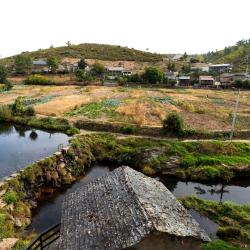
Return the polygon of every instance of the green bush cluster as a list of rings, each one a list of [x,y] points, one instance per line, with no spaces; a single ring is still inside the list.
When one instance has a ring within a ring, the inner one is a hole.
[[[52,80],[45,76],[40,75],[38,74],[34,74],[36,75],[31,75],[26,78],[24,82],[25,84],[36,85],[52,85],[55,83]]]
[[[8,204],[15,204],[19,199],[18,194],[14,191],[8,191],[10,192],[6,192],[3,197],[4,202]]]
[[[164,133],[171,133],[179,135],[183,132],[184,123],[182,117],[176,112],[170,112],[167,117],[163,120],[163,129]]]

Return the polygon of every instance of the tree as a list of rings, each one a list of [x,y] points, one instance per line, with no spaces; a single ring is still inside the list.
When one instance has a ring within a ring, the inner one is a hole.
[[[187,74],[191,72],[191,65],[190,64],[186,64],[182,66],[181,71],[185,74]]]
[[[84,58],[81,58],[79,62],[78,63],[78,68],[84,70],[85,70],[85,69],[87,65],[87,63],[86,63]]]
[[[2,83],[6,83],[7,79],[7,72],[6,68],[2,65],[0,65],[0,85]]]
[[[58,59],[54,56],[49,56],[47,59],[47,64],[50,69],[52,72],[52,73],[56,73],[56,72],[59,67],[59,63]]]
[[[183,120],[181,116],[176,112],[170,112],[167,117],[163,121],[163,128],[165,133],[169,133],[167,132],[179,134],[183,132]]]
[[[30,71],[32,67],[32,62],[31,57],[27,54],[19,54],[21,55],[17,55],[14,60],[14,67],[17,74],[23,74],[27,73],[27,75]]]
[[[66,41],[68,42],[66,43],[69,48],[71,46],[71,42],[70,41]]]
[[[150,83],[154,84],[162,82],[163,78],[163,73],[160,69],[152,67],[148,67],[150,68],[146,68],[143,76],[144,80],[148,83]]]
[[[171,63],[169,62],[167,66],[167,68],[169,71],[173,71],[173,73],[176,69],[176,67],[175,63]]]
[[[187,53],[185,52],[182,58],[184,59],[182,60],[186,60],[188,57]]]
[[[100,64],[102,63],[97,62],[93,65],[93,69],[92,70],[94,74],[100,76],[104,74],[105,73],[105,69],[104,65]]]

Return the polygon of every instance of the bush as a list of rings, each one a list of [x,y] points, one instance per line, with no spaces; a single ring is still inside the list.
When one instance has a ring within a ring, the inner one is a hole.
[[[147,67],[144,73],[143,77],[147,83],[153,83],[151,84],[161,83],[163,79],[163,73],[160,69],[152,67],[149,67],[148,69]]]
[[[136,128],[134,126],[128,125],[121,128],[122,133],[127,134],[131,134],[135,132]]]
[[[3,118],[8,118],[12,116],[11,109],[10,110],[9,106],[5,105],[0,105],[0,117]]]
[[[29,76],[25,79],[24,83],[27,84],[42,85],[51,85],[55,83],[47,77],[40,75],[36,74],[34,75]]]
[[[176,134],[181,134],[183,131],[183,120],[181,116],[178,113],[174,112],[170,112],[167,117],[163,120],[163,129],[165,133],[169,133],[168,132]]]
[[[25,110],[25,114],[28,116],[35,116],[35,111],[33,106],[28,106]]]
[[[16,192],[12,191],[8,191],[10,192],[5,193],[3,197],[3,201],[8,204],[15,204],[19,199],[19,198]]]
[[[201,250],[241,250],[241,248],[236,247],[229,244],[221,240],[216,240],[209,243],[205,244],[202,245]]]

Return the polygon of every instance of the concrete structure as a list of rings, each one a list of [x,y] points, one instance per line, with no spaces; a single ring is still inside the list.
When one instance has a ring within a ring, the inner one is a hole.
[[[183,58],[183,54],[177,54],[173,56],[172,60],[181,60]]]
[[[209,72],[212,73],[219,74],[224,73],[228,73],[232,71],[232,67],[231,64],[210,64],[209,67]]]
[[[209,86],[214,85],[215,80],[214,79],[212,76],[199,76],[199,85],[202,86]]]
[[[178,85],[181,86],[190,86],[190,76],[182,76],[178,77]]]
[[[132,75],[132,71],[126,70],[122,67],[107,67],[106,69],[107,71],[108,79],[111,79],[112,80],[118,77],[123,76],[128,76]]]
[[[233,81],[238,80],[243,80],[241,81],[250,80],[250,75],[246,73],[234,73],[233,76]]]
[[[103,249],[148,249],[171,250],[195,250],[200,249],[201,242],[210,240],[206,233],[199,226],[199,225],[163,184],[155,179],[146,176],[128,167],[120,167],[105,176],[96,179],[86,185],[81,187],[74,192],[66,196],[63,202],[62,209],[61,229],[58,249],[63,250],[88,249],[102,250]]]

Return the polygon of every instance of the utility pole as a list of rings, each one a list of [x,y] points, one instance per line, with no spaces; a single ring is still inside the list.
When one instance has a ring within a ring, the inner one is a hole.
[[[231,143],[233,138],[235,128],[236,120],[237,113],[238,111],[240,96],[240,89],[238,89],[237,97],[236,102],[235,109],[233,114],[233,118],[231,132],[230,137]]]

